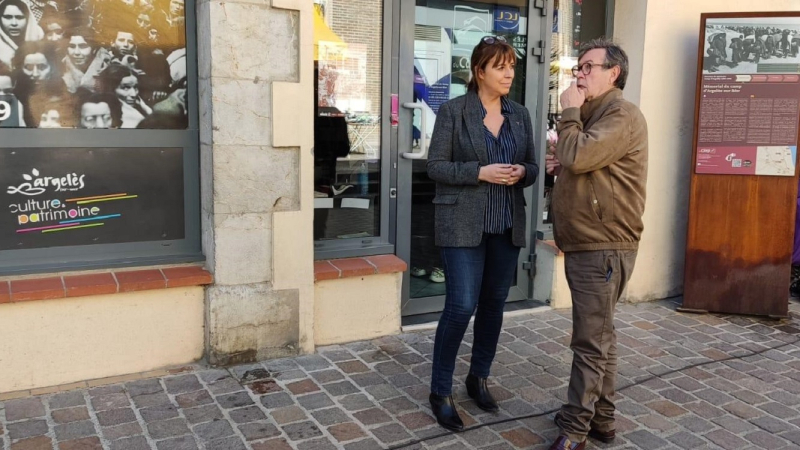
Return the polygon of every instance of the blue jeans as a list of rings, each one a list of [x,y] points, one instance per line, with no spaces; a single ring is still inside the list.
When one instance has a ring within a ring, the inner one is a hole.
[[[513,245],[510,231],[503,234],[484,234],[482,241],[477,247],[442,247],[441,252],[446,281],[446,297],[444,310],[440,318],[436,332],[433,359],[431,393],[445,397],[452,393],[452,379],[458,350],[473,313],[476,313],[470,372],[475,377],[488,378],[495,354],[503,319],[503,309],[515,272],[520,248]]]

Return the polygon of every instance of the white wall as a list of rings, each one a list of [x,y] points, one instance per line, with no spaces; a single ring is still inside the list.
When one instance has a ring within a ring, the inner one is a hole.
[[[0,393],[36,388],[147,371],[196,361],[202,357],[204,346],[204,287],[197,286],[50,300],[0,304]]]
[[[683,290],[684,257],[688,212],[694,118],[695,89],[701,13],[759,11],[800,11],[800,0],[616,0],[616,8],[614,38],[629,51],[631,62],[631,79],[625,91],[626,98],[639,104],[648,122],[649,136],[649,162],[648,195],[644,220],[645,228],[634,274],[628,289],[628,301],[641,301],[667,297],[681,294]]]
[[[400,304],[398,300],[401,296],[402,282],[402,272],[320,281],[315,284],[314,340],[316,345],[329,345],[376,338],[400,332],[401,323]]]

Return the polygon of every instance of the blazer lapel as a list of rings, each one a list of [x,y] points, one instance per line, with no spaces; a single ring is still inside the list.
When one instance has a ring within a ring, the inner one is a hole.
[[[515,142],[515,154],[513,160],[514,163],[518,163],[524,160],[527,149],[527,137],[525,133],[525,128],[523,123],[524,117],[522,113],[515,109],[513,113],[508,118],[511,127],[511,131]]]
[[[484,135],[483,127],[484,127],[481,115],[481,109],[480,100],[477,93],[471,91],[466,94],[467,95],[463,115],[473,148],[479,161],[482,166],[488,165],[488,152]]]

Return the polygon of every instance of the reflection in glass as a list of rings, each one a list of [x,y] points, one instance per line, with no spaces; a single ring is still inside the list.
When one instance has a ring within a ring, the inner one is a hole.
[[[465,94],[470,77],[470,58],[474,48],[485,36],[501,36],[517,50],[516,71],[509,98],[521,104],[525,103],[526,64],[528,0],[472,2],[441,0],[417,0],[414,42],[414,101],[423,105],[423,110],[415,110],[412,134],[415,153],[421,151],[418,147],[423,133],[430,139],[439,109],[446,101]],[[410,295],[412,299],[444,295],[446,282],[439,250],[434,243],[434,209],[435,183],[427,177],[427,160],[413,160],[412,165],[412,203],[410,269]],[[426,129],[422,129],[422,114],[426,115]]]
[[[315,86],[315,201],[314,240],[323,240],[361,238],[377,236],[380,231],[381,186],[380,181],[381,145],[382,29],[382,0],[318,0],[315,6],[314,28]],[[356,20],[359,16],[370,20]]]
[[[560,95],[567,88],[574,79],[571,69],[578,64],[578,55],[582,44],[591,40],[605,35],[606,17],[606,0],[599,0],[588,2],[581,0],[555,0],[554,4],[548,102],[548,115],[547,146],[546,151],[552,153],[557,142],[556,125],[561,116]],[[555,180],[553,176],[545,174],[544,179],[544,202],[543,223],[552,223],[552,219],[549,215],[550,197]]]
[[[188,124],[186,97],[186,44],[184,0],[70,0],[48,1],[0,0],[0,82],[7,83],[5,77],[9,78],[12,88],[3,101],[11,105],[21,116],[0,121],[0,127],[57,128],[144,128],[185,129]],[[112,116],[120,109],[120,118],[102,123],[96,119],[105,114],[82,115],[87,103],[100,104],[95,97],[102,94],[116,96],[116,103],[102,107]],[[119,92],[123,83],[128,93],[123,95]],[[128,74],[120,79],[120,74],[125,70]]]

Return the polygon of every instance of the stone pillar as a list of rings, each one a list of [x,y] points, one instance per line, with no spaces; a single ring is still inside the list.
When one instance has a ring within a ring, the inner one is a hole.
[[[215,282],[206,293],[206,351],[209,362],[220,365],[252,361],[313,351],[313,256],[313,161],[311,153],[313,142],[313,67],[312,0],[199,0],[197,7],[198,33],[203,245]]]

